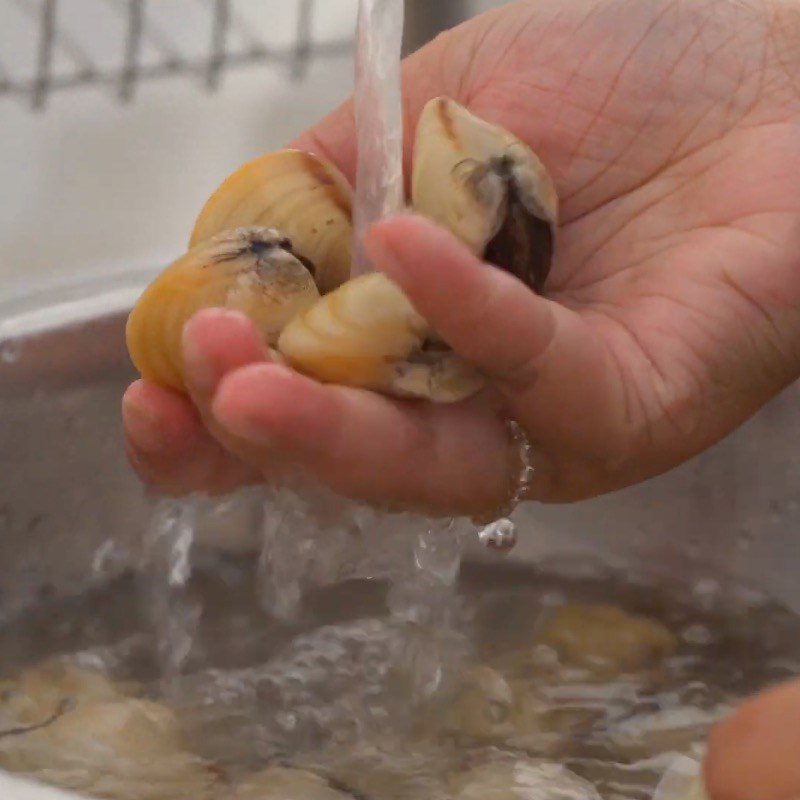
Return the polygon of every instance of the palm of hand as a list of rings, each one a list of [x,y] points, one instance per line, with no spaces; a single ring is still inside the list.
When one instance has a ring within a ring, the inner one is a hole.
[[[453,91],[477,113],[505,125],[534,147],[554,174],[562,199],[562,225],[556,263],[548,283],[547,296],[578,314],[574,336],[586,336],[586,367],[563,376],[571,385],[558,405],[542,395],[537,368],[508,392],[512,406],[549,458],[553,481],[546,491],[551,498],[580,496],[623,485],[659,471],[705,447],[730,430],[796,375],[800,346],[800,82],[793,78],[791,64],[800,65],[800,13],[789,6],[748,6],[726,0],[592,3],[575,0],[566,4],[523,4],[495,15],[493,23],[475,32],[476,45],[471,52],[456,38],[441,50],[441,90]],[[430,95],[430,76],[416,91]]]

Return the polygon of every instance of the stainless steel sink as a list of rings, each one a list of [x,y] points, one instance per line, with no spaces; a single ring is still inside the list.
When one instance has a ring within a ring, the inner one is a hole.
[[[41,592],[69,592],[86,585],[102,547],[112,541],[116,553],[135,552],[147,521],[148,501],[125,460],[119,413],[119,398],[133,374],[124,349],[123,331],[126,312],[148,277],[140,274],[102,286],[87,285],[64,288],[0,308],[0,617],[18,613]],[[797,386],[793,386],[729,439],[680,468],[640,486],[588,502],[559,507],[530,506],[520,512],[521,542],[511,557],[526,561],[589,555],[618,567],[647,570],[689,588],[696,584],[722,592],[744,584],[800,611],[800,517]],[[0,798],[50,800],[63,795],[0,775]],[[205,532],[211,544],[229,541],[229,534],[222,529]],[[237,521],[228,519],[220,525],[234,528]]]

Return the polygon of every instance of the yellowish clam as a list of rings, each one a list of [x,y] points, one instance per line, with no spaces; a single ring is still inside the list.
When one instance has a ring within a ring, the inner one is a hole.
[[[540,632],[538,641],[554,649],[563,664],[581,667],[604,674],[628,673],[657,667],[676,650],[677,642],[672,632],[657,620],[647,617],[631,614],[616,606],[572,604],[560,607],[546,620]]]
[[[482,387],[482,378],[476,370],[431,338],[425,320],[417,313],[404,293],[381,273],[372,273],[349,281],[290,321],[279,337],[278,350],[293,367],[321,381],[361,387],[401,397],[425,398],[439,402],[454,402],[470,396]]]
[[[352,221],[352,190],[347,180],[333,164],[312,154],[295,150],[282,150],[266,154],[245,164],[227,178],[208,200],[196,221],[190,240],[190,247],[228,230],[244,227],[264,227],[278,229],[281,235],[289,239],[296,254],[315,266],[315,276],[321,292],[328,292],[349,278],[351,266]]]
[[[185,389],[181,341],[183,326],[194,313],[203,308],[223,307],[242,311],[255,323],[266,342],[275,343],[280,332],[289,320],[312,305],[320,297],[311,269],[295,255],[291,241],[276,230],[265,228],[244,228],[222,233],[201,242],[162,272],[140,297],[128,319],[126,333],[128,349],[134,364],[146,380],[181,391]]]
[[[500,672],[486,665],[478,665],[466,671],[452,701],[436,717],[434,726],[449,737],[457,740],[494,746],[504,745],[539,755],[554,755],[562,749],[578,729],[589,726],[596,715],[588,709],[563,707],[547,702],[529,681],[509,679]]]

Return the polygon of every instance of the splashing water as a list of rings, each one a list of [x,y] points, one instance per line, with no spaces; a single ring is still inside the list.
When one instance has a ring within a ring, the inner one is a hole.
[[[191,554],[199,519],[206,505],[198,497],[185,500],[159,499],[156,503],[148,531],[145,538],[142,570],[145,605],[157,642],[157,649],[163,675],[167,680],[179,674],[192,649],[194,634],[201,611],[200,604],[188,595],[187,586],[192,571]]]
[[[405,632],[402,648],[396,656],[408,675],[412,702],[418,704],[432,698],[447,682],[448,674],[468,650],[467,641],[457,628],[458,603],[456,589],[463,553],[463,536],[454,519],[431,522],[416,535],[411,544],[411,564],[408,570],[395,576],[388,597],[388,606],[393,619],[402,624]]]

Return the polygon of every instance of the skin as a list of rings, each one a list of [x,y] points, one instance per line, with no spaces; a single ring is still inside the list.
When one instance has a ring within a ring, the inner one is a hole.
[[[529,497],[545,502],[575,501],[615,490],[668,470],[720,440],[800,375],[800,6],[793,0],[564,0],[512,3],[445,34],[405,62],[404,101],[408,143],[425,101],[444,93],[512,131],[534,148],[554,177],[562,204],[556,260],[543,297],[537,297],[510,276],[477,260],[446,232],[410,214],[384,221],[369,232],[366,245],[374,265],[398,283],[429,322],[452,347],[484,369],[491,383],[485,395],[456,407],[434,407],[316,383],[272,362],[252,325],[235,313],[213,309],[199,313],[183,331],[191,399],[136,381],[122,404],[130,457],[143,480],[169,493],[224,492],[244,483],[281,480],[298,468],[350,497],[391,506],[422,508],[433,514],[489,514],[507,499],[516,467],[503,419],[508,415],[521,422],[535,450],[536,475]],[[719,733],[712,739],[707,771],[714,800],[800,798],[799,689],[782,705],[761,706],[793,737],[781,772],[766,751],[770,738]],[[353,108],[346,104],[292,144],[332,159],[352,181],[355,171]],[[738,785],[722,778],[732,764]]]
[[[269,362],[252,328],[229,312],[207,311],[192,320],[186,332],[193,402],[139,381],[126,393],[124,411],[131,455],[144,480],[168,491],[225,491],[243,482],[272,478],[289,465],[300,467],[343,493],[369,502],[422,506],[435,513],[478,513],[499,505],[507,495],[512,466],[500,411],[521,421],[537,453],[537,475],[530,496],[546,502],[572,501],[611,491],[665,471],[722,438],[800,374],[800,77],[800,8],[790,0],[568,0],[555,4],[523,1],[481,16],[436,39],[405,63],[405,106],[408,143],[424,102],[440,93],[450,95],[480,115],[509,129],[534,147],[554,176],[563,206],[556,261],[542,299],[512,278],[472,258],[450,235],[420,219],[404,216],[375,225],[367,240],[374,265],[396,280],[449,344],[485,369],[493,385],[487,396],[458,408],[432,407],[316,384]],[[293,144],[329,157],[353,180],[355,161],[352,108],[346,104]]]

